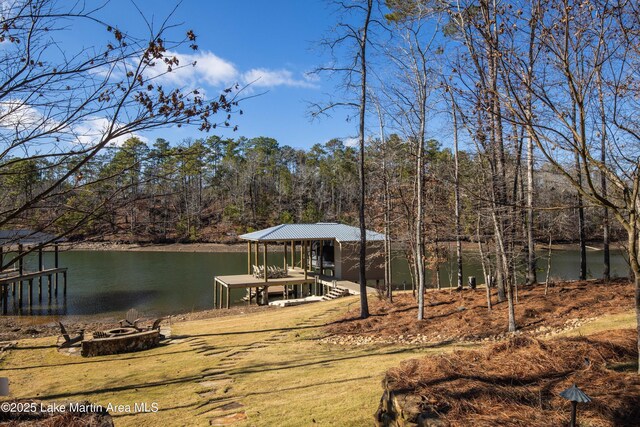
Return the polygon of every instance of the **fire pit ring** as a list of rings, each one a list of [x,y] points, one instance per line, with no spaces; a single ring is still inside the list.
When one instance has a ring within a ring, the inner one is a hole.
[[[139,332],[137,329],[133,328],[126,327],[122,327],[120,328],[116,328],[108,330],[105,330],[104,333],[109,335],[113,337],[127,335]]]

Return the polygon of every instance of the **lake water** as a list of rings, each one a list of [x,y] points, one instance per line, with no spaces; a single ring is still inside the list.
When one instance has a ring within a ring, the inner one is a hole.
[[[247,257],[245,253],[126,252],[122,251],[69,251],[60,253],[60,265],[68,268],[68,287],[67,298],[62,298],[62,289],[49,307],[45,293],[41,306],[36,299],[30,313],[34,315],[121,315],[133,306],[146,315],[172,314],[212,308],[214,275],[246,274]],[[553,252],[551,278],[577,279],[580,252],[571,250]],[[393,278],[398,287],[409,289],[411,281],[406,260],[398,258],[393,264]],[[466,255],[464,277],[475,275],[482,284],[482,273],[477,254],[470,253]],[[602,252],[591,250],[588,254],[589,277],[599,277],[602,272]],[[629,268],[620,252],[612,252],[612,276],[626,276]],[[449,273],[449,267],[455,268],[453,262],[442,267],[441,282],[445,287],[456,280]],[[271,253],[268,260],[269,264],[282,265],[282,254]],[[540,260],[538,279],[543,281],[546,273],[546,260]],[[239,290],[232,292],[232,301],[239,303],[245,291]],[[45,261],[48,267],[53,264],[52,254],[45,254]],[[23,303],[22,313],[29,314],[29,307]],[[10,313],[18,314],[18,307],[10,308]],[[26,265],[35,261],[31,258]]]

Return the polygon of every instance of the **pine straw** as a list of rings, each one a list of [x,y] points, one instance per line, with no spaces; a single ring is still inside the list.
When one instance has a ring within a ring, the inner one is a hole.
[[[543,341],[532,337],[519,336],[481,350],[463,351],[408,361],[387,372],[387,381],[394,390],[410,390],[423,398],[423,408],[438,412],[451,426],[542,425],[567,425],[571,405],[557,394],[575,383],[592,398],[592,403],[578,405],[578,419],[581,426],[607,426],[640,425],[640,379],[632,362],[627,372],[617,372],[608,368],[613,364],[637,360],[636,334],[634,330],[605,331],[590,337],[564,338]]]
[[[36,404],[37,412],[8,412],[0,411],[0,426],[5,427],[11,427],[15,426],[26,427],[89,427],[104,427],[113,426],[113,422],[111,417],[106,410],[93,412],[71,411],[69,406],[65,404],[65,412],[47,412],[46,409],[50,403],[32,400],[11,400],[10,402],[29,404]],[[86,401],[79,404],[89,409],[90,402]],[[45,408],[45,411],[40,411],[41,405]]]
[[[359,320],[359,311],[352,309],[325,329],[329,335],[356,335],[378,337],[425,336],[431,341],[441,341],[466,339],[477,340],[505,333],[507,329],[507,302],[499,303],[494,289],[492,297],[494,306],[492,312],[487,310],[485,289],[470,291],[429,290],[425,295],[425,322],[416,322],[417,304],[410,292],[396,295],[393,303],[383,300],[371,300],[370,305],[370,318]],[[538,285],[519,288],[519,303],[515,305],[516,321],[519,331],[537,334],[549,333],[549,328],[555,330],[565,328],[568,321],[582,321],[603,315],[621,313],[633,309],[634,287],[627,279],[606,283],[599,281],[584,281],[560,282],[549,288],[548,295],[544,296],[544,285]]]

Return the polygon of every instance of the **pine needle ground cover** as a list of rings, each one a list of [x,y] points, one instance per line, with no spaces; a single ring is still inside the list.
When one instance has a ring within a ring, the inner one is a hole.
[[[424,343],[469,341],[479,343],[507,338],[507,302],[497,303],[497,293],[492,289],[492,311],[487,310],[486,289],[479,288],[474,291],[429,290],[425,297],[425,321],[417,322],[417,302],[410,292],[401,292],[394,296],[393,304],[383,300],[372,300],[370,304],[371,317],[361,320],[356,307],[326,328],[329,342],[354,342],[369,342]],[[622,315],[633,310],[634,285],[625,280],[621,279],[612,282],[584,281],[559,282],[549,287],[546,296],[543,285],[520,287],[518,291],[518,301],[515,306],[516,322],[521,334],[548,337],[587,325],[604,316]]]
[[[521,336],[477,350],[456,351],[450,354],[406,361],[388,372],[386,382],[393,389],[420,396],[423,410],[437,415],[448,426],[491,426],[502,425],[533,426],[554,425],[559,426],[568,424],[571,404],[560,397],[559,393],[575,384],[591,397],[592,403],[579,405],[579,423],[583,426],[631,426],[640,424],[640,378],[637,374],[637,343],[634,329],[601,332],[587,337],[564,337],[547,340]]]

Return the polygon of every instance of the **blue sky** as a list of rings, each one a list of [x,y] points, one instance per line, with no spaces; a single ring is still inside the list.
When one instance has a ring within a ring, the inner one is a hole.
[[[237,132],[217,132],[222,134],[248,137],[265,136],[276,138],[282,144],[305,149],[316,143],[322,143],[334,137],[350,138],[357,135],[355,123],[346,121],[347,111],[337,111],[331,117],[310,121],[308,102],[318,102],[326,98],[326,93],[334,92],[334,86],[327,76],[308,76],[308,72],[329,60],[328,56],[322,54],[317,42],[329,33],[337,18],[326,0],[257,0],[235,1],[220,0],[210,1],[184,0],[173,16],[172,22],[185,24],[179,33],[192,28],[197,35],[198,52],[194,53],[186,46],[180,51],[190,60],[199,60],[196,69],[185,70],[179,80],[202,88],[212,95],[228,83],[255,81],[250,90],[253,94],[267,92],[262,95],[245,101],[242,106],[245,115],[233,117],[232,122],[240,127]],[[135,32],[142,31],[144,23],[130,0],[114,0],[100,13],[107,21],[116,22],[119,27]],[[139,0],[135,2],[148,18],[158,23],[170,13],[176,2]],[[186,138],[199,138],[206,135],[193,128],[174,128],[143,135],[152,141],[159,135],[175,143]],[[88,44],[95,42],[88,36],[81,42]]]

